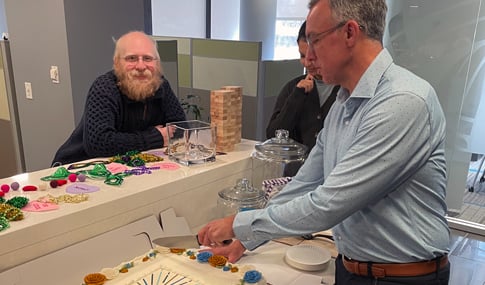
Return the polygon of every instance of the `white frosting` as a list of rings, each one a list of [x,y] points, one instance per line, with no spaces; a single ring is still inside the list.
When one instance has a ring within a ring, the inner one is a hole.
[[[245,272],[255,269],[247,265],[240,266],[236,264],[230,265],[238,268],[238,272],[225,271],[221,268],[214,267],[207,263],[202,263],[190,258],[186,252],[180,254],[170,253],[169,248],[158,247],[144,255],[137,257],[130,261],[122,263],[116,267],[103,269],[99,272],[106,276],[108,280],[105,284],[110,285],[208,285],[267,285],[263,277],[258,283],[243,283],[242,280]],[[127,266],[128,272],[119,274],[119,270]]]

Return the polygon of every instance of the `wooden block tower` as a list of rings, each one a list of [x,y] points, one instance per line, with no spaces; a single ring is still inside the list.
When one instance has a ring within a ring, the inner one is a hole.
[[[240,142],[241,134],[240,136],[241,128],[241,108],[238,106],[242,106],[242,99],[240,95],[236,90],[229,89],[211,90],[211,101],[210,106],[211,124],[216,125],[216,147],[217,151],[227,152],[234,150],[235,144]]]
[[[231,90],[237,92],[236,97],[234,100],[234,106],[233,106],[235,114],[235,123],[237,127],[237,128],[234,139],[236,144],[241,142],[241,138],[242,116],[242,104],[243,88],[240,86],[224,86],[220,89],[227,90]]]

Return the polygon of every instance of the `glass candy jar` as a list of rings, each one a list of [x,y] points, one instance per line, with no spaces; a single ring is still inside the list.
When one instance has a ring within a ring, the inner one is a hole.
[[[247,178],[243,178],[237,181],[234,187],[221,190],[218,194],[218,206],[223,216],[227,216],[242,211],[255,209],[259,209],[264,207],[266,203],[265,194],[264,192],[251,186],[249,181]]]
[[[255,150],[252,155],[253,159],[253,178],[252,178],[254,185],[262,185],[262,181],[282,177],[291,177],[295,175],[304,162],[306,158],[308,147],[297,142],[290,138],[288,130],[276,130],[274,138],[269,139],[264,142],[255,145]]]

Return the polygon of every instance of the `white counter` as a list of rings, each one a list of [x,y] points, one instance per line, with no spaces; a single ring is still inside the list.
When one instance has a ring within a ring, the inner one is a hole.
[[[250,156],[254,147],[254,141],[243,140],[232,152],[217,157],[215,162],[188,167],[182,166],[176,170],[155,170],[150,174],[127,176],[121,186],[109,186],[98,180],[87,180],[86,184],[99,186],[102,190],[89,194],[88,201],[77,204],[60,204],[60,210],[45,212],[26,212],[24,220],[11,222],[9,229],[0,232],[0,272],[34,259],[136,221],[151,215],[157,216],[162,211],[168,208],[174,208],[177,215],[185,217],[190,227],[193,228],[220,216],[217,206],[217,192],[225,188],[234,186],[237,180],[244,177],[252,179],[252,160]],[[43,182],[39,178],[54,174],[56,167],[35,172],[23,174],[0,180],[0,184],[9,184],[17,180],[21,186],[30,185],[38,185]],[[9,199],[15,195],[25,195],[31,200],[50,194],[56,196],[65,194],[66,185],[58,188],[47,187],[46,191],[25,192],[11,190],[5,198]]]

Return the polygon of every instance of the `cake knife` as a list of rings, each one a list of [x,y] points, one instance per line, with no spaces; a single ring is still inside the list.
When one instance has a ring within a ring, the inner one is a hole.
[[[165,237],[158,238],[153,240],[153,243],[157,245],[166,247],[187,248],[199,248],[201,245],[198,240],[198,236],[196,235],[183,235],[179,236],[175,236]],[[225,240],[222,244],[226,245],[230,244],[233,240]]]

